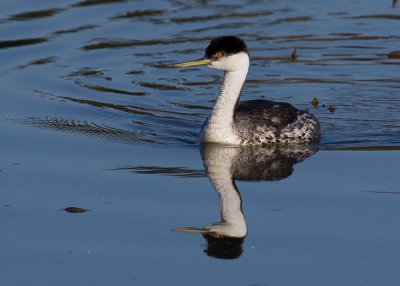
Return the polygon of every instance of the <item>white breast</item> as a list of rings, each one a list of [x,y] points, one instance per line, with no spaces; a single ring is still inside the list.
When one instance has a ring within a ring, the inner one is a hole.
[[[210,117],[205,123],[201,131],[200,138],[200,142],[207,143],[217,143],[231,145],[239,145],[240,141],[239,137],[233,132],[232,126],[230,123],[229,125],[213,124],[213,123]]]

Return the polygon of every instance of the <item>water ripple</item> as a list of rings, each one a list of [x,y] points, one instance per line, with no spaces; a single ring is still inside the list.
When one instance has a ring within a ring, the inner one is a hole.
[[[39,18],[51,17],[63,11],[64,11],[64,9],[52,8],[54,9],[49,9],[33,11],[25,12],[13,15],[9,18],[9,20],[16,21],[27,21]]]
[[[0,49],[4,49],[18,47],[24,46],[33,45],[41,43],[48,41],[48,39],[46,38],[24,38],[26,39],[7,40],[1,40],[0,43]]]
[[[80,86],[91,90],[100,91],[98,92],[112,93],[121,94],[139,96],[143,96],[148,95],[148,92],[130,91],[119,89],[113,88],[105,86],[98,85],[85,83],[82,82],[77,80],[76,83]]]
[[[91,6],[108,4],[121,3],[129,1],[127,0],[84,0],[72,5],[74,7],[78,7]]]
[[[172,63],[199,58],[204,55],[204,49],[212,37],[222,34],[235,34],[245,39],[250,49],[251,66],[247,82],[243,90],[243,100],[262,98],[289,102],[302,109],[310,109],[321,121],[324,131],[322,141],[322,148],[394,148],[399,145],[400,103],[398,97],[400,82],[398,75],[398,42],[400,38],[392,26],[400,18],[389,5],[346,2],[332,6],[321,5],[314,1],[282,3],[274,1],[243,1],[232,3],[202,1],[192,2],[174,0],[162,2],[156,7],[144,1],[114,0],[83,0],[56,7],[49,4],[35,8],[21,7],[3,13],[0,28],[0,51],[3,59],[0,77],[6,83],[17,83],[15,87],[4,94],[4,104],[14,101],[18,94],[22,97],[32,93],[34,104],[26,109],[22,103],[13,119],[42,128],[106,138],[120,142],[189,146],[196,144],[199,132],[212,107],[220,86],[222,74],[199,67],[184,69],[171,68]],[[316,109],[311,103],[314,97],[320,102]]]

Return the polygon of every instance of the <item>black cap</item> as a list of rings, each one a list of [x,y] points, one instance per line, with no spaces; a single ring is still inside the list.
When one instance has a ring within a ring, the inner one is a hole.
[[[223,57],[235,54],[242,52],[248,53],[248,49],[244,41],[238,37],[234,36],[219,36],[221,37],[214,38],[206,49],[204,58],[210,59],[214,59],[216,54],[220,53],[217,59]]]

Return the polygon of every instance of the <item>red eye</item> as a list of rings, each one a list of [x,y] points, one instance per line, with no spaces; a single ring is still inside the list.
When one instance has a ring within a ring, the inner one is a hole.
[[[223,52],[216,52],[213,57],[214,60],[219,60],[224,56]]]

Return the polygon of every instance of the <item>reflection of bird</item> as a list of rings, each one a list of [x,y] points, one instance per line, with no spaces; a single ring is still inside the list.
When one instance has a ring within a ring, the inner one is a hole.
[[[316,152],[317,148],[311,145],[284,145],[264,147],[254,146],[240,147],[227,147],[222,145],[210,144],[203,144],[201,147],[201,152],[205,169],[210,180],[220,197],[220,205],[221,221],[210,224],[204,228],[200,228],[184,227],[175,229],[176,231],[202,233],[208,243],[206,253],[210,256],[230,259],[239,257],[243,250],[242,245],[247,233],[247,228],[245,219],[242,209],[242,200],[238,189],[234,180],[277,180],[285,178],[291,175],[293,170],[293,165],[304,160]]]
[[[207,48],[203,59],[176,64],[175,66],[182,67],[205,65],[225,72],[223,84],[218,98],[213,108],[210,116],[204,124],[201,134],[200,142],[210,142],[234,145],[263,145],[273,143],[314,143],[319,141],[321,130],[318,120],[311,114],[305,111],[299,110],[287,103],[264,100],[254,100],[239,102],[239,97],[248,72],[249,64],[249,58],[246,44],[242,39],[232,36],[223,36],[213,39]]]

